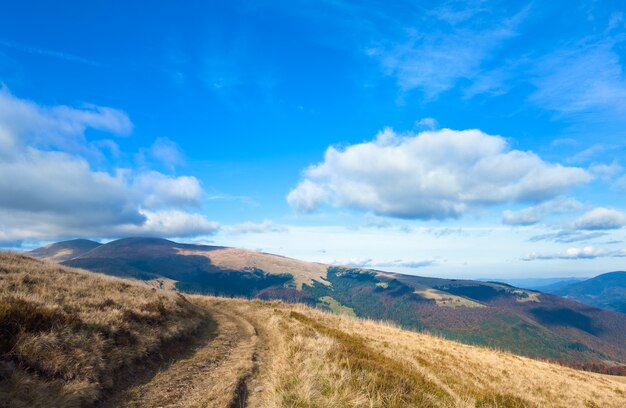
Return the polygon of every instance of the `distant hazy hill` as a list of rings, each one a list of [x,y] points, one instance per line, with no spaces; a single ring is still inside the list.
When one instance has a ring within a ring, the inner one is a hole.
[[[608,360],[626,362],[626,315],[593,308],[558,296],[520,289],[506,284],[474,281],[429,278],[305,262],[270,254],[224,247],[181,244],[166,240],[149,238],[130,238],[107,243],[64,262],[68,265],[117,276],[132,277],[144,280],[166,279],[181,291],[230,296],[242,296],[298,302],[341,313],[396,322],[405,328],[428,331],[470,344],[486,345],[528,356],[558,359],[578,362]]]
[[[617,271],[603,274],[587,280],[570,284],[563,287],[551,288],[546,288],[546,291],[573,299],[586,304],[610,310],[626,313],[626,272]]]
[[[185,296],[169,291],[155,289],[136,281],[113,278],[36,260],[13,253],[0,253],[0,406],[22,408],[77,407],[251,407],[418,407],[422,408],[473,407],[489,408],[584,407],[623,408],[626,404],[626,383],[623,378],[575,370],[490,349],[464,345],[425,334],[405,331],[392,325],[328,314],[302,305],[200,296]]]
[[[101,245],[100,243],[94,241],[83,239],[75,239],[51,244],[29,252],[29,255],[39,259],[49,260],[57,262],[63,262],[72,259],[85,253]]]
[[[496,281],[508,284],[520,288],[540,291],[549,293],[553,293],[549,290],[544,290],[547,288],[556,289],[570,284],[576,282],[582,281],[588,278],[564,277],[557,278],[532,278],[510,279],[506,278],[502,279],[478,279],[482,281]]]

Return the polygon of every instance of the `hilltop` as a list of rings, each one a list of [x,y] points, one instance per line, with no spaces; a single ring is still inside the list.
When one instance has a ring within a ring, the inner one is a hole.
[[[304,406],[459,407],[620,407],[626,405],[626,383],[623,378],[579,371],[486,348],[464,345],[429,335],[402,330],[395,325],[331,314],[302,305],[195,295],[188,296],[150,287],[141,282],[108,277],[12,254],[0,254],[0,326],[14,334],[1,344],[0,405],[20,407],[66,406],[141,407],[163,406],[272,407]]]
[[[157,287],[175,288],[182,292],[224,296],[233,296],[301,303],[330,311],[366,318],[392,321],[406,329],[429,332],[464,343],[489,346],[530,357],[553,359],[575,364],[590,363],[610,366],[626,363],[626,315],[597,309],[562,297],[521,289],[502,283],[430,278],[341,266],[306,262],[271,254],[226,247],[184,244],[156,238],[127,238],[99,245],[62,262],[66,265],[117,276],[139,279]],[[63,251],[67,244],[63,242],[58,251]],[[48,247],[49,253],[54,249],[53,245]]]

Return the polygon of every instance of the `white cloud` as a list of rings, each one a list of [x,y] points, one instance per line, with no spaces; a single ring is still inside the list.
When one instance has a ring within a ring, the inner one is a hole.
[[[559,243],[572,243],[576,242],[587,241],[605,236],[607,235],[607,233],[598,231],[593,232],[589,232],[570,230],[564,230],[553,233],[547,233],[533,236],[529,238],[529,242],[549,241],[553,241]]]
[[[401,259],[389,260],[375,260],[368,258],[366,259],[351,259],[344,261],[334,261],[329,263],[336,265],[343,265],[358,268],[387,268],[385,269],[402,268],[415,269],[435,265],[435,260],[425,260],[409,261]]]
[[[217,226],[200,215],[181,212],[177,208],[199,204],[202,192],[198,179],[190,176],[175,177],[148,170],[139,171],[110,167],[108,171],[94,169],[86,157],[90,157],[91,150],[108,143],[87,143],[84,133],[88,128],[119,134],[128,134],[132,129],[132,124],[125,113],[114,109],[90,105],[82,108],[63,106],[47,107],[16,98],[4,87],[0,91],[0,231],[0,241],[8,242],[29,239],[51,240],[64,237],[87,236],[91,237],[104,236],[111,237],[130,234],[162,235],[166,236],[187,235],[194,231],[203,234],[214,232]]]
[[[422,89],[427,97],[434,97],[443,92],[454,87],[460,79],[481,80],[482,66],[503,43],[517,35],[516,28],[526,15],[526,8],[512,16],[496,15],[497,8],[488,9],[481,6],[466,5],[463,9],[459,10],[444,7],[433,10],[425,16],[416,29],[415,21],[412,22],[413,27],[405,30],[406,38],[391,45],[380,45],[369,49],[369,55],[379,60],[386,73],[395,77],[400,87],[406,91],[417,88]],[[473,15],[473,18],[458,17]]]
[[[503,137],[487,135],[479,130],[456,131],[448,129],[404,135],[396,134],[392,129],[384,129],[374,141],[352,145],[342,149],[331,147],[327,149],[323,162],[309,168],[304,173],[304,180],[288,194],[287,200],[292,207],[301,212],[311,212],[327,202],[340,206],[370,211],[374,214],[413,219],[441,219],[460,216],[469,209],[512,202],[540,202],[552,199],[574,186],[590,181],[593,177],[584,169],[547,163],[534,153],[510,149]]]
[[[551,53],[541,59],[536,69],[536,75],[532,82],[538,88],[529,99],[545,108],[565,113],[575,113],[588,112],[594,110],[622,113],[626,107],[626,87],[619,55],[613,50],[615,40],[607,40],[596,41],[592,39],[586,39],[567,49],[563,48],[559,51]]]
[[[155,171],[151,171],[138,174],[135,178],[133,184],[134,188],[141,192],[143,197],[143,204],[148,208],[168,206],[194,206],[199,205],[202,194],[202,190],[199,182],[195,177],[187,176],[172,177]]]
[[[278,225],[269,220],[265,220],[260,223],[247,222],[231,226],[230,230],[235,233],[241,234],[254,233],[281,232],[286,231],[286,227],[282,225]]]
[[[594,163],[589,167],[589,171],[596,176],[601,178],[607,180],[612,178],[622,171],[622,166],[617,162],[615,161],[610,164],[602,163]]]
[[[626,250],[611,250],[589,246],[584,247],[572,247],[563,252],[557,253],[532,253],[521,259],[526,261],[539,260],[564,259],[569,259],[573,260],[580,259],[592,259],[602,257],[626,257]]]
[[[566,161],[570,163],[576,163],[587,162],[594,158],[601,155],[605,156],[607,151],[613,150],[617,147],[605,144],[595,144],[575,154],[567,159]]]
[[[299,212],[307,213],[316,210],[328,197],[328,192],[321,186],[307,179],[298,184],[297,188],[293,189],[287,196],[287,203]]]
[[[1,87],[0,93],[0,138],[5,146],[10,142],[13,146],[30,145],[34,144],[46,148],[61,148],[67,151],[72,148],[84,147],[84,133],[87,128],[95,129],[119,135],[127,135],[131,133],[133,128],[132,122],[124,112],[113,108],[90,105],[86,105],[79,109],[63,105],[50,107],[41,106],[29,101],[18,98],[11,94],[6,87]]]
[[[626,214],[617,210],[605,208],[596,208],[584,214],[573,222],[574,228],[584,230],[605,230],[618,229],[626,225]]]
[[[433,130],[438,127],[438,122],[436,119],[429,117],[425,118],[423,118],[416,122],[416,126],[425,128],[429,130]]]
[[[582,204],[576,200],[571,198],[559,198],[538,205],[525,208],[517,211],[507,210],[503,211],[502,223],[510,225],[521,226],[533,225],[543,220],[544,216],[548,213],[560,213],[578,210],[582,208]]]
[[[522,226],[532,225],[540,222],[543,218],[543,213],[538,206],[533,206],[517,211],[507,210],[503,211],[502,223],[509,225]]]
[[[185,162],[184,156],[178,145],[170,139],[161,137],[156,139],[152,146],[150,148],[150,153],[152,157],[162,164],[168,167],[173,168],[182,164]]]
[[[204,215],[195,213],[189,213],[177,210],[155,211],[142,210],[141,213],[146,217],[146,221],[140,225],[124,225],[117,228],[117,233],[121,235],[161,236],[166,232],[168,236],[179,237],[206,235],[215,234],[220,228],[219,223],[207,220]]]

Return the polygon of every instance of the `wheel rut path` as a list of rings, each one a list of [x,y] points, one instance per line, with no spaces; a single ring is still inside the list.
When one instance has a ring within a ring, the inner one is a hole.
[[[205,325],[193,339],[188,349],[156,367],[146,369],[144,375],[127,380],[124,389],[116,393],[98,406],[107,408],[116,407],[206,407],[247,408],[250,391],[250,384],[258,372],[258,332],[251,322],[219,302],[197,301],[196,304],[207,312],[210,317]]]

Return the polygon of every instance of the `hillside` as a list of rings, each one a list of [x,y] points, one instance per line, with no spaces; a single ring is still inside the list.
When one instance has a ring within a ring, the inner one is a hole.
[[[208,314],[176,293],[152,290],[141,283],[111,278],[36,260],[18,254],[0,253],[0,383],[0,406],[14,406],[18,407],[41,406],[44,400],[48,406],[74,406],[89,405],[100,399],[107,390],[115,388],[126,375],[143,370],[142,362],[148,357],[176,347],[193,336],[201,335],[211,321]]]
[[[94,241],[83,239],[72,240],[59,242],[48,245],[29,252],[29,255],[36,258],[44,260],[48,260],[56,262],[62,262],[67,261],[84,254],[101,245],[100,243]]]
[[[133,282],[54,265],[13,254],[0,254],[0,325],[13,335],[2,343],[0,387],[0,406],[21,407],[76,406],[125,407],[188,406],[239,407],[343,407],[348,406],[409,407],[622,407],[626,402],[626,382],[623,378],[585,372],[485,348],[464,345],[429,335],[406,331],[392,325],[334,315],[300,305],[255,300],[231,299],[195,295],[186,297]]]
[[[182,244],[155,238],[129,238],[106,243],[63,263],[67,265],[113,275],[140,279],[160,287],[174,287],[184,292],[226,296],[235,296],[303,303],[308,305],[367,318],[389,320],[409,329],[429,332],[469,344],[484,345],[535,358],[546,358],[576,363],[622,364],[626,362],[626,315],[597,309],[557,296],[525,290],[499,283],[429,278],[305,262],[269,254],[224,247]]]
[[[573,283],[559,288],[546,289],[551,293],[570,298],[582,303],[605,309],[626,313],[626,272],[612,272],[599,275],[593,278],[580,282]]]

